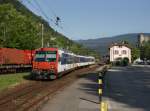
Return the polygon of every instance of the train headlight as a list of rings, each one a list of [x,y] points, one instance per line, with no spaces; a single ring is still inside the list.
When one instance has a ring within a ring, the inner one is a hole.
[[[50,66],[51,69],[54,69],[54,66]]]

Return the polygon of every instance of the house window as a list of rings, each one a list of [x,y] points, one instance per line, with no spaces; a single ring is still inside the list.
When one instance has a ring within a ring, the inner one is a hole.
[[[117,51],[116,49],[114,52],[115,55],[118,55],[119,53],[118,49]]]
[[[122,54],[127,54],[127,52],[128,51],[124,50],[123,49]]]

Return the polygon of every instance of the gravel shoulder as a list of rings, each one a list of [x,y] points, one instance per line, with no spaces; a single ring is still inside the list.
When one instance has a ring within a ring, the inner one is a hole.
[[[30,81],[26,83],[22,84],[20,84],[11,89],[0,92],[0,111],[32,111],[36,110],[46,102],[54,97],[55,97],[56,93],[75,82],[79,78],[86,73],[88,73],[94,70],[99,65],[94,65],[92,66],[75,70],[64,76],[63,77],[53,81]]]

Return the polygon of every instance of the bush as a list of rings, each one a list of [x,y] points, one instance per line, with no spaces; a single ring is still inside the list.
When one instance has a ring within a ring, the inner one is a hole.
[[[127,66],[129,64],[129,60],[126,56],[125,58],[121,59],[123,58],[117,58],[115,63],[114,64],[114,65],[119,66]]]
[[[122,65],[121,64],[121,61],[116,61],[115,65],[118,66]]]
[[[122,64],[123,66],[127,66],[129,63],[129,59],[125,57],[124,59],[123,57]]]
[[[117,58],[115,64],[116,66],[120,66],[122,63],[122,58]]]

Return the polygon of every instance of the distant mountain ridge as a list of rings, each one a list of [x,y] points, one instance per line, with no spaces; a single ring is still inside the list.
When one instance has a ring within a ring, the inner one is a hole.
[[[108,53],[108,49],[111,43],[112,44],[114,42],[120,42],[124,40],[125,40],[134,45],[135,46],[137,45],[138,41],[138,35],[141,33],[132,33],[128,34],[118,35],[117,36],[102,38],[93,39],[83,40],[78,40],[77,42],[85,46],[86,47],[93,49],[101,53],[101,55],[107,54]],[[150,33],[144,33],[144,35],[150,35]]]

